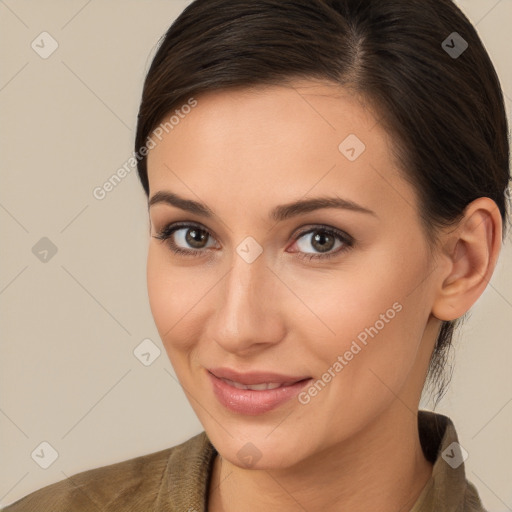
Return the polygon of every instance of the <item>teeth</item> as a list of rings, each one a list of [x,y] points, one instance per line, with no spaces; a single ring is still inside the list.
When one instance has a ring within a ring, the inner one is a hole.
[[[221,379],[225,382],[234,387],[238,389],[251,390],[262,390],[275,389],[281,387],[285,383],[265,383],[250,385],[246,385],[227,379]]]

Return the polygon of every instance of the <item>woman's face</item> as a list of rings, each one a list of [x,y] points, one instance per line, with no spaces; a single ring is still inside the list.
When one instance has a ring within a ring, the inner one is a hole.
[[[369,110],[343,89],[310,81],[295,82],[295,87],[275,86],[253,90],[219,91],[197,96],[197,106],[181,110],[174,128],[160,131],[148,156],[151,232],[147,271],[150,305],[160,336],[185,393],[217,450],[234,464],[259,468],[288,467],[335,445],[346,442],[387,414],[402,415],[416,411],[439,321],[431,317],[436,272],[419,219],[417,198],[412,187],[401,177],[391,155],[392,140]],[[316,199],[331,200],[331,207],[322,206]]]

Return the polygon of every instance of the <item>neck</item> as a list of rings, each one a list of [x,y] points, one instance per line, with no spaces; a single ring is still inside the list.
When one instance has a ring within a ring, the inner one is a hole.
[[[284,512],[300,510],[330,512],[345,510],[359,512],[377,509],[381,512],[409,511],[432,474],[432,464],[424,458],[419,438],[416,414],[396,399],[392,406],[356,435],[313,456],[292,467],[267,470],[251,470],[240,468],[217,455],[210,487],[208,511],[213,512],[232,512],[242,510],[260,511],[277,510]]]

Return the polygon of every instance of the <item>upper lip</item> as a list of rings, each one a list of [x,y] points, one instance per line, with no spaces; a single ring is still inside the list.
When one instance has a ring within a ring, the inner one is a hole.
[[[253,385],[267,383],[291,384],[310,378],[309,376],[299,376],[285,375],[271,372],[261,371],[241,372],[227,368],[211,368],[207,370],[219,379],[227,379],[245,385]]]

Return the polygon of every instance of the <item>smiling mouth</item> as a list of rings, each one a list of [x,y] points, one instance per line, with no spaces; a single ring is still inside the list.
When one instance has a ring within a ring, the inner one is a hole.
[[[301,376],[287,375],[266,371],[252,371],[242,372],[225,367],[207,369],[208,373],[219,379],[223,380],[232,385],[241,386],[266,385],[276,385],[273,387],[278,387],[284,385],[290,385],[309,378],[311,376],[303,375]]]
[[[232,412],[244,415],[259,415],[270,411],[285,403],[298,394],[308,382],[312,381],[311,377],[296,376],[296,377],[267,372],[256,372],[240,373],[230,369],[222,368],[207,371],[214,395],[222,406]]]
[[[296,383],[301,381],[295,381],[280,383],[276,383],[272,382],[257,384],[243,384],[229,379],[221,378],[221,380],[234,387],[238,389],[247,390],[260,391],[267,390],[271,390],[286,386],[289,386]]]

